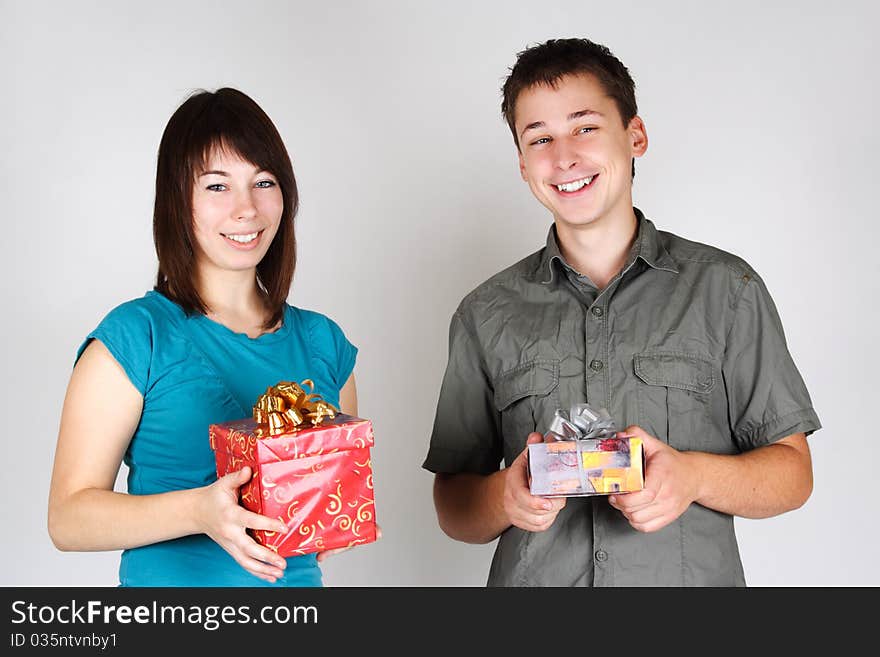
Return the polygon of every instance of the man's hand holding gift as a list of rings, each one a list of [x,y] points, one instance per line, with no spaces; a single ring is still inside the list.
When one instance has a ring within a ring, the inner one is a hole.
[[[646,458],[644,488],[640,491],[609,496],[610,505],[621,511],[634,529],[643,532],[658,531],[675,520],[698,498],[699,472],[693,466],[688,453],[679,451],[652,436],[636,425],[631,425],[622,432],[618,433],[618,437],[637,437],[642,439]]]
[[[527,437],[526,446],[523,451],[506,470],[503,500],[504,510],[512,525],[524,530],[534,532],[544,531],[552,525],[560,511],[566,504],[566,497],[547,498],[531,495],[528,480],[528,445],[543,442],[551,442],[552,438],[544,439],[541,434],[534,432]]]

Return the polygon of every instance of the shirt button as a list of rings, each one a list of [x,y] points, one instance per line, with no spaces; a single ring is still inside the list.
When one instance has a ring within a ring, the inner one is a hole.
[[[600,549],[595,552],[595,557],[596,561],[601,562],[603,562],[607,560],[608,556],[607,552],[601,549]]]
[[[595,317],[600,318],[603,316],[604,312],[602,308],[598,306],[594,306],[591,310],[591,312]]]
[[[590,363],[590,368],[595,371],[597,372],[602,370],[604,365],[602,361],[598,360],[592,360]]]

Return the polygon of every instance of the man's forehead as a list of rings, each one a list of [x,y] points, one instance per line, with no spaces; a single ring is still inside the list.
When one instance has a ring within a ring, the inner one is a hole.
[[[588,74],[566,75],[552,83],[541,82],[524,89],[520,93],[515,106],[515,123],[524,127],[528,124],[550,120],[574,120],[587,116],[606,116],[610,102],[613,107],[613,102],[595,76]]]

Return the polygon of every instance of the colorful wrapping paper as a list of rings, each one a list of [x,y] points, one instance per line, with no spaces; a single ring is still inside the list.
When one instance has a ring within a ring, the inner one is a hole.
[[[605,408],[596,409],[586,403],[577,403],[568,410],[557,410],[545,437],[545,442],[528,445],[529,486],[531,494],[548,497],[600,495],[641,490],[644,485],[644,451],[641,438],[619,437],[614,421]]]
[[[374,443],[372,425],[369,420],[341,414],[333,416],[325,415],[316,426],[305,423],[277,428],[274,435],[267,435],[266,425],[249,418],[232,422],[211,425],[209,429],[210,444],[215,453],[218,478],[249,465],[255,475],[241,489],[241,504],[251,511],[285,521],[290,529],[284,534],[260,530],[252,530],[255,540],[283,556],[293,556],[376,541],[376,529],[370,449]]]
[[[641,490],[644,485],[644,453],[641,439],[634,437],[560,441],[530,444],[528,448],[528,457],[530,488],[531,494],[549,497],[598,495]]]

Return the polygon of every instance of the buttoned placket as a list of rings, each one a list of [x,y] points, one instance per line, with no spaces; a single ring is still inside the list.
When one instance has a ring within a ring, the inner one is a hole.
[[[585,377],[586,401],[595,407],[599,406],[608,409],[612,407],[608,361],[610,347],[609,316],[611,312],[611,301],[621,281],[635,266],[638,258],[634,259],[600,292],[586,310],[584,322],[585,348]],[[590,497],[593,535],[593,586],[612,586],[614,582],[613,573],[613,560],[609,559],[611,549],[602,519],[603,515],[598,508],[600,504],[608,504],[605,496]]]

